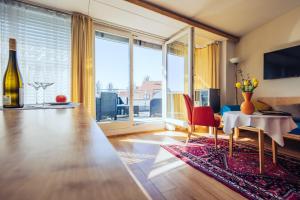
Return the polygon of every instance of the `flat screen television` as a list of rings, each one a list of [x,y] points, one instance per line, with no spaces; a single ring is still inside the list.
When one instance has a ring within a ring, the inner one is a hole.
[[[269,52],[264,54],[264,79],[275,79],[291,77],[300,77],[300,45],[296,46],[271,52]]]

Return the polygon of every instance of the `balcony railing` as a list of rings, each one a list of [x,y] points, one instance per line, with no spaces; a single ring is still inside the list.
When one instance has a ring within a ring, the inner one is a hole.
[[[125,89],[101,89],[96,92],[96,115],[97,121],[114,121],[119,120],[123,121],[129,119],[129,91]],[[134,90],[134,97],[133,101],[134,109],[133,107],[134,113],[134,119],[144,119],[158,117],[159,119],[162,115],[162,107],[161,90],[154,90],[150,91],[140,90]]]

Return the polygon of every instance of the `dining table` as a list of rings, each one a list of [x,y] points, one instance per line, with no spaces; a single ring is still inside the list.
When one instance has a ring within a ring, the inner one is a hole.
[[[245,114],[240,111],[229,111],[224,113],[222,120],[223,120],[223,129],[224,133],[229,135],[229,157],[232,157],[233,151],[233,136],[238,137],[241,129],[250,131],[257,132],[258,136],[259,161],[259,169],[260,173],[264,173],[264,135],[268,135],[272,140],[272,159],[274,164],[278,163],[277,162],[277,144],[283,147],[284,145],[284,141],[283,134],[288,132],[296,128],[297,126],[293,120],[292,116],[275,115],[265,115],[261,113],[257,112],[250,115]]]

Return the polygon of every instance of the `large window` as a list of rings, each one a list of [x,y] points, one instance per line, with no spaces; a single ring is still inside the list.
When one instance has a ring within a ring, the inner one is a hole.
[[[129,37],[123,37],[116,35],[96,31],[95,43],[96,97],[96,117],[97,121],[104,122],[122,121],[133,122],[149,122],[155,119],[161,119],[162,113],[162,47],[163,46],[135,39],[132,43],[133,50],[131,54],[130,47],[131,45]],[[132,60],[133,68],[130,67],[130,53],[132,56]]]
[[[133,101],[134,107],[134,120],[137,122],[143,122],[152,121],[155,119],[159,120],[162,116],[162,82],[163,78],[162,71],[162,49],[161,45],[157,45],[139,40],[134,40],[133,52],[134,52],[133,61],[133,65],[134,95]]]
[[[129,86],[130,82],[129,67],[129,39],[127,38],[100,32],[96,32],[95,43],[95,65],[96,77],[95,75],[96,83],[96,117],[97,121],[128,121],[129,117],[130,108],[129,107]]]
[[[15,38],[17,41],[17,55],[19,67],[24,81],[25,104],[35,103],[35,90],[27,85],[33,81],[43,82],[53,82],[54,84],[47,89],[45,93],[45,102],[53,102],[57,94],[65,94],[70,101],[71,61],[71,16],[44,9],[35,7],[14,1],[8,1],[0,0],[0,66],[0,80],[1,84],[0,91],[2,95],[2,80],[8,61],[8,44],[9,38]],[[42,92],[41,89],[38,93],[39,102],[42,102]],[[2,104],[2,98],[0,98],[0,104]]]

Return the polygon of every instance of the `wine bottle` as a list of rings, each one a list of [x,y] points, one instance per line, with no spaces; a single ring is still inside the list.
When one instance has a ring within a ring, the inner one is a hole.
[[[24,106],[23,80],[19,69],[17,61],[16,44],[16,40],[10,37],[9,42],[9,58],[7,68],[4,75],[3,82],[3,107],[6,108],[20,108]]]

